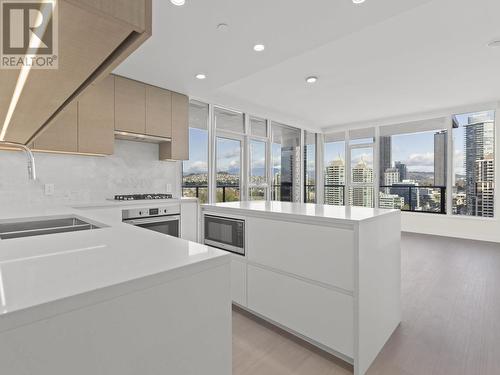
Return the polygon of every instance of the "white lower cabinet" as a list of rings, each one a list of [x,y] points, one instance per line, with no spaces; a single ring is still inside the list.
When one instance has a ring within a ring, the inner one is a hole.
[[[197,201],[182,201],[181,204],[181,212],[180,235],[181,238],[187,240],[197,242],[199,241],[198,234],[198,223],[199,221],[198,216],[199,210],[199,206]]]
[[[352,358],[354,350],[353,296],[342,293],[283,274],[248,264],[248,308],[294,331],[334,350],[344,355]]]
[[[237,255],[232,255],[231,268],[231,293],[232,301],[242,306],[247,306],[247,267],[246,262],[241,260],[241,256]]]

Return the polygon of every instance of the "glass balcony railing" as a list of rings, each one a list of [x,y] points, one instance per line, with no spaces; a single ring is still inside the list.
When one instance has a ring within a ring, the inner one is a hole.
[[[304,187],[304,202],[307,203],[316,203],[316,185],[314,184],[305,184]]]
[[[240,195],[240,189],[239,185],[227,185],[217,184],[216,191],[216,202],[228,202],[239,201],[241,200]]]
[[[200,203],[207,203],[208,201],[208,185],[183,185],[182,188],[182,196],[185,197],[194,197],[199,199]]]
[[[397,184],[398,185],[381,185],[379,196],[379,207],[384,208],[390,208],[399,209],[403,211],[432,213],[439,214],[446,214],[446,187],[442,186],[422,186]]]
[[[216,202],[225,202],[240,201],[240,189],[239,185],[224,185],[218,184],[216,190]],[[208,185],[183,185],[182,187],[183,197],[195,197],[199,199],[201,203],[208,203]]]

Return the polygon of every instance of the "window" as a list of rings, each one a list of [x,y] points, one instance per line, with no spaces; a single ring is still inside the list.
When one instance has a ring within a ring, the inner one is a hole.
[[[316,140],[317,134],[306,131],[304,133],[304,203],[316,203]]]
[[[350,204],[354,206],[370,207],[374,207],[373,168],[373,146],[364,146],[362,147],[354,147],[350,148],[351,169],[351,184],[349,194]]]
[[[494,217],[494,189],[495,167],[494,163],[495,157],[495,111],[490,111],[462,114],[453,116],[453,143],[454,147],[453,174],[453,199],[452,208],[453,214],[486,217]]]
[[[272,172],[273,176],[272,189],[272,195],[271,199],[281,201],[296,202],[300,201],[300,161],[301,157],[300,152],[300,145],[301,133],[299,129],[290,127],[273,122],[271,127],[272,133],[272,159],[273,167]]]
[[[249,200],[266,200],[267,194],[267,183],[266,142],[262,140],[251,139],[249,145],[249,163],[250,167],[249,186]]]
[[[240,201],[241,164],[241,151],[242,149],[240,140],[226,138],[218,136],[216,139],[216,202],[223,202]]]
[[[224,130],[244,134],[244,126],[243,115],[242,113],[224,109],[225,108],[214,107],[215,121],[215,126],[217,131]]]
[[[267,122],[266,120],[254,117],[250,117],[250,135],[253,136],[265,138],[267,137]]]
[[[348,149],[350,160],[350,171],[349,204],[355,206],[370,207],[374,207],[374,186],[373,188],[374,177],[373,159],[374,128],[368,128],[366,129],[354,129],[349,132],[349,144]]]
[[[338,133],[334,134],[324,134],[324,203],[331,205],[344,206],[345,188],[345,148],[344,133]]]
[[[446,214],[447,158],[447,139],[446,122],[444,118],[428,120],[389,126],[381,128],[380,145],[380,178],[379,207],[384,208],[394,208],[406,211]]]
[[[189,161],[183,161],[183,170],[182,191],[183,197],[198,197],[201,203],[208,203],[208,121],[209,113],[207,104],[196,101],[190,101],[189,110]]]
[[[214,111],[214,119],[216,131],[216,147],[215,151],[216,177],[216,202],[228,202],[241,200],[242,153],[243,148],[244,116],[242,113],[221,108],[215,106]]]

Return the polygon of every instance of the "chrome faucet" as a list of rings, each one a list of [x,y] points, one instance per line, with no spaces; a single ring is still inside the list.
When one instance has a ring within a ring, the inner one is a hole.
[[[2,146],[6,146],[10,148],[16,148],[21,150],[25,153],[27,160],[28,178],[31,180],[36,180],[36,175],[35,162],[33,154],[30,148],[23,144],[19,143],[12,142],[6,141],[0,141],[0,147]]]

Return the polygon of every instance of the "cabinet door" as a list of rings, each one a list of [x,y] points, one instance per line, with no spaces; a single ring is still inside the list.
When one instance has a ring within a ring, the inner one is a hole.
[[[145,127],[146,111],[146,85],[142,83],[121,77],[115,76],[115,130],[130,132],[140,134],[145,134],[146,126]]]
[[[171,137],[172,133],[172,96],[170,91],[156,87],[147,85],[146,88],[146,134],[161,137]]]
[[[189,160],[189,101],[187,96],[179,93],[172,92],[172,141],[160,144],[160,159],[163,160],[167,159],[176,160]]]
[[[199,242],[198,229],[198,225],[199,219],[198,215],[199,211],[199,205],[197,201],[192,202],[186,201],[181,202],[181,238],[191,241],[195,242]]]
[[[114,144],[114,76],[109,76],[96,84],[85,93],[78,102],[78,151],[82,153],[113,154]]]
[[[41,135],[34,140],[34,149],[44,151],[73,152],[77,152],[77,142],[78,138],[77,133],[77,104],[76,101],[71,103],[63,110],[58,115]]]

